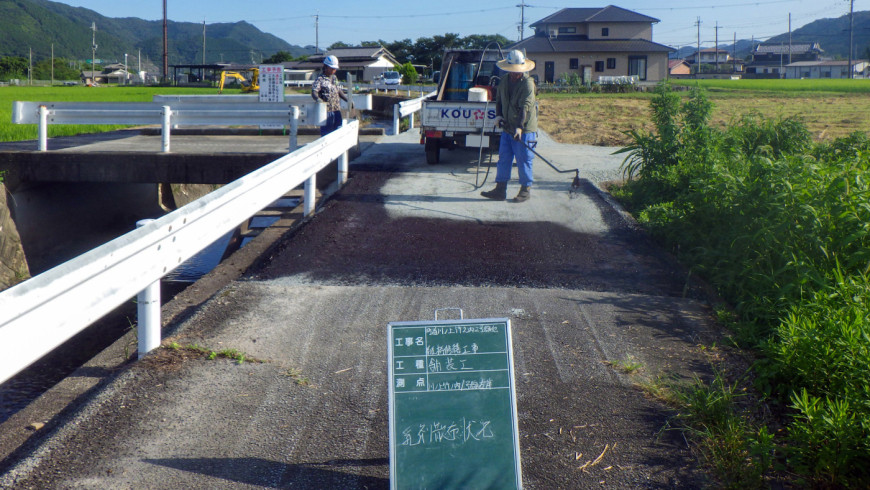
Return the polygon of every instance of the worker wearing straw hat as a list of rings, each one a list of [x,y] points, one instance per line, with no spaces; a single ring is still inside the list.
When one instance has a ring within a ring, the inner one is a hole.
[[[496,90],[496,113],[495,124],[504,128],[500,138],[499,155],[495,180],[496,186],[493,190],[482,192],[483,197],[496,200],[505,200],[507,195],[507,184],[510,179],[514,160],[517,164],[520,189],[514,202],[524,202],[530,198],[530,192],[533,181],[532,168],[534,154],[532,150],[536,145],[537,119],[537,109],[534,80],[527,73],[536,67],[534,62],[527,59],[520,50],[511,50],[505,59],[497,62],[497,67],[509,74],[502,78]]]

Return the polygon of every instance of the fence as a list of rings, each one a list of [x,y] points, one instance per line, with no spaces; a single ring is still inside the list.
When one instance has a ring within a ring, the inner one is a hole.
[[[304,95],[284,102],[257,102],[255,96],[157,96],[153,102],[13,102],[12,122],[18,124],[39,124],[38,151],[47,151],[47,124],[119,124],[140,125],[157,124],[161,126],[163,152],[170,152],[171,127],[182,125],[266,125],[290,127],[290,149],[297,148],[298,124],[321,125],[326,119],[326,104],[316,102],[309,96]],[[371,108],[371,96],[354,96],[354,103],[362,109]]]
[[[422,109],[422,102],[427,99],[435,96],[436,92],[433,91],[421,97],[401,102],[395,105],[394,104],[393,127],[393,134],[397,136],[400,132],[400,122],[403,117],[410,117],[410,122],[409,127],[414,128],[414,114]]]
[[[159,293],[153,298],[154,285],[170,271],[211,243],[300,184],[305,183],[305,215],[313,212],[316,173],[337,158],[339,162],[339,185],[345,183],[348,163],[347,151],[358,142],[359,121],[351,121],[339,129],[171,213],[147,223],[133,231],[0,293],[0,384],[140,292],[144,309],[159,312]],[[140,356],[160,343],[160,319],[139,319]]]

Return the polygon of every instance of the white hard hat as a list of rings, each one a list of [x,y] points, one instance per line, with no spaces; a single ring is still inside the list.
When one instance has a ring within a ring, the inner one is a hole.
[[[526,72],[534,69],[535,65],[533,61],[527,59],[521,51],[517,50],[512,50],[507,54],[506,59],[497,62],[497,66],[504,71],[513,72]]]
[[[323,64],[331,68],[338,69],[339,69],[339,62],[337,57],[333,55],[330,55],[325,57]]]

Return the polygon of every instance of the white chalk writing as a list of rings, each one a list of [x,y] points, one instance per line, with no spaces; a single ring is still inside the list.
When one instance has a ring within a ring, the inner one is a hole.
[[[453,344],[445,345],[429,345],[426,349],[426,354],[430,356],[447,355],[462,355],[477,354],[479,351],[479,346],[475,343],[468,345],[460,345],[458,342]]]
[[[430,382],[427,387],[427,391],[456,391],[479,390],[487,390],[492,389],[493,382],[491,378],[482,378],[478,380],[461,380],[437,382]]]
[[[467,334],[492,333],[499,333],[499,325],[460,325],[456,326],[441,326],[425,327],[425,333],[430,336],[446,335]]]
[[[439,421],[408,426],[402,431],[403,439],[401,443],[402,446],[441,445],[445,444],[462,445],[468,443],[478,442],[495,437],[490,420],[473,420],[462,417],[461,421],[453,421],[446,423]]]

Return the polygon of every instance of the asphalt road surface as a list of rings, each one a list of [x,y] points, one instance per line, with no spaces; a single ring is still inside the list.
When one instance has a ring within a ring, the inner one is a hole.
[[[543,138],[537,150],[561,168],[581,168],[582,187],[572,192],[572,174],[557,174],[538,160],[531,200],[523,203],[489,201],[479,195],[493,185],[494,167],[483,187],[487,167],[478,168],[476,151],[443,152],[440,165],[427,166],[417,133],[382,138],[351,164],[351,180],[306,224],[286,237],[255,267],[230,282],[184,322],[166,342],[241,351],[254,361],[240,364],[227,359],[208,360],[189,351],[164,349],[127,368],[73,411],[7,468],[0,484],[16,488],[389,488],[386,324],[396,321],[431,320],[437,308],[461,308],[465,318],[509,318],[512,322],[523,483],[530,489],[621,488],[696,488],[709,483],[679,431],[671,430],[674,413],[637,386],[644,378],[709,376],[708,346],[719,338],[700,289],[684,283],[688,274],[658,248],[598,190],[594,183],[617,177],[620,159],[608,148],[562,145]],[[519,188],[514,179],[507,191],[512,198]],[[619,368],[630,363],[641,367],[630,373]]]

